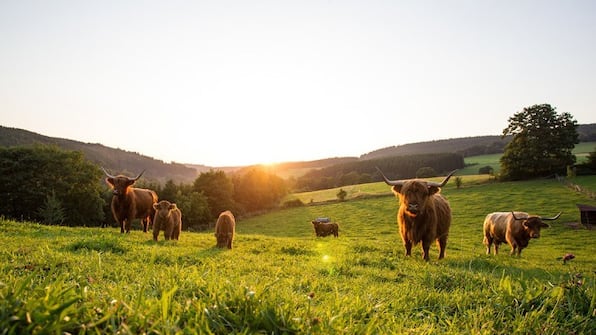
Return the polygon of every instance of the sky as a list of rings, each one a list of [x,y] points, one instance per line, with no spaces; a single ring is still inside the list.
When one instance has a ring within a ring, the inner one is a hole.
[[[403,1],[283,1],[172,1],[0,0],[0,126],[26,129],[44,135],[109,146],[135,152],[168,162],[231,166],[355,156],[389,146],[451,138],[501,134],[511,116],[531,105],[549,103],[560,113],[570,113],[579,124],[596,123],[596,1],[503,0]]]

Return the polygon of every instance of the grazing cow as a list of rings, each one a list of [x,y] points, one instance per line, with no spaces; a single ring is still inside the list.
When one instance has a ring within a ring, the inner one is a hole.
[[[228,210],[221,213],[220,214],[216,223],[215,230],[215,235],[217,242],[217,248],[225,248],[232,249],[232,245],[235,233],[235,219],[233,214]]]
[[[444,186],[456,170],[452,171],[441,183],[430,182],[417,179],[407,180],[389,180],[377,166],[377,168],[387,185],[392,186],[392,190],[399,199],[400,205],[397,215],[397,220],[401,235],[406,251],[406,256],[410,256],[412,247],[422,241],[423,259],[429,261],[429,248],[433,241],[437,241],[439,249],[439,259],[444,258],[446,246],[451,220],[451,209],[449,203],[440,193],[440,188]]]
[[[544,218],[523,212],[495,212],[487,215],[484,221],[484,237],[483,241],[487,248],[486,252],[490,255],[491,246],[494,242],[494,254],[497,255],[500,244],[506,242],[511,246],[511,255],[514,255],[517,249],[517,255],[520,256],[522,249],[527,247],[531,238],[539,238],[541,228],[546,228],[550,226],[542,221],[545,220],[556,220],[562,213],[558,213],[555,217],[548,218]]]
[[[313,226],[314,230],[317,237],[324,237],[329,235],[333,235],[338,238],[338,233],[339,227],[338,223],[332,222],[323,222],[315,220],[310,222],[314,225]]]
[[[102,168],[107,177],[106,182],[113,190],[113,195],[111,203],[111,208],[114,218],[121,228],[121,233],[130,233],[131,221],[135,219],[140,219],[143,226],[143,231],[146,232],[153,218],[155,211],[152,205],[158,201],[157,194],[151,190],[130,187],[143,175],[144,171],[134,178],[130,178],[122,175],[114,176],[109,174],[106,170]]]
[[[157,242],[160,230],[164,231],[165,240],[178,240],[182,227],[181,217],[182,215],[180,209],[178,209],[175,203],[171,203],[166,199],[152,205],[155,210],[155,214],[153,222],[153,239]]]

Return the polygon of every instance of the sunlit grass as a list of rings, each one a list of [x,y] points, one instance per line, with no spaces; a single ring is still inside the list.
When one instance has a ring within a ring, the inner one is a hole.
[[[442,191],[453,207],[453,223],[447,247],[446,259],[438,262],[436,245],[431,247],[431,262],[423,262],[419,245],[410,258],[405,258],[395,221],[397,201],[384,184],[369,186],[389,195],[282,210],[238,221],[234,250],[215,249],[215,238],[212,232],[197,233],[183,232],[180,241],[153,242],[150,235],[137,230],[121,235],[117,229],[51,227],[0,220],[0,327],[7,334],[35,333],[103,333],[138,334],[212,333],[413,334],[513,334],[592,334],[596,329],[594,231],[568,228],[565,223],[580,220],[575,203],[589,200],[551,179],[517,183],[477,183],[457,189],[451,184]],[[521,258],[509,256],[506,251],[497,256],[486,256],[482,240],[482,220],[487,212],[513,209],[547,216],[563,210],[562,216],[525,250]],[[325,215],[340,223],[340,237],[315,238],[310,219]],[[577,257],[565,265],[560,258],[568,252]]]

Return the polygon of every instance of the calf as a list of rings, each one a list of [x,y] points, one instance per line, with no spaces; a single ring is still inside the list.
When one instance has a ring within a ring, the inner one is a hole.
[[[505,242],[509,244],[511,248],[510,254],[514,255],[517,251],[517,255],[520,256],[522,250],[528,246],[530,239],[540,237],[540,232],[541,228],[546,228],[550,226],[542,221],[545,220],[556,220],[562,213],[558,213],[555,217],[548,218],[544,218],[523,212],[495,212],[487,215],[484,221],[484,237],[483,241],[487,248],[485,253],[490,254],[492,244],[495,244],[494,254],[497,255],[500,244]]]
[[[217,243],[216,246],[219,248],[225,248],[232,249],[232,246],[235,233],[235,218],[231,211],[228,210],[221,213],[220,214],[216,223],[215,230],[215,235]]]
[[[310,222],[314,225],[313,226],[314,230],[317,237],[324,237],[329,235],[333,235],[338,238],[338,233],[339,227],[338,223],[332,222],[323,222],[315,220]]]
[[[171,203],[167,200],[163,200],[152,205],[155,210],[155,214],[153,222],[153,239],[157,242],[160,230],[164,231],[165,240],[179,240],[180,233],[182,228],[181,216],[182,216],[181,212],[177,207],[175,203]]]

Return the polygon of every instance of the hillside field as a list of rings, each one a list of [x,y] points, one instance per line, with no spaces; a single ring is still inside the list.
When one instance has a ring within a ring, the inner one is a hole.
[[[280,210],[238,221],[234,250],[217,250],[212,232],[195,233],[183,232],[180,241],[152,241],[151,236],[136,229],[129,234],[120,234],[117,228],[67,228],[0,220],[0,327],[2,334],[116,333],[125,334],[474,334],[596,334],[596,230],[570,228],[567,223],[580,221],[576,203],[595,202],[553,180],[501,183],[464,179],[463,187],[457,190],[452,181],[442,190],[453,208],[453,220],[445,260],[437,261],[438,249],[432,245],[429,263],[422,261],[420,246],[415,247],[412,257],[406,257],[396,226],[397,200],[383,183],[367,184],[352,192],[375,193],[372,197],[355,196],[352,200]],[[499,255],[486,255],[482,240],[482,222],[487,212],[521,210],[544,216],[551,216],[562,210],[561,217],[544,230],[540,239],[532,240],[519,258],[508,255],[509,247],[503,246]],[[325,215],[340,224],[340,237],[315,238],[310,220]],[[576,258],[564,264],[561,257],[572,252]],[[326,200],[332,190],[327,195],[309,194],[309,198]]]

